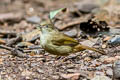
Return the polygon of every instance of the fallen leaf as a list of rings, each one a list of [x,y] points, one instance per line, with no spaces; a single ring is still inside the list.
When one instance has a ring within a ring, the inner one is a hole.
[[[96,76],[92,79],[90,80],[111,80],[109,77],[105,76]]]
[[[0,58],[0,64],[3,64],[3,60],[4,59]]]
[[[7,42],[5,40],[1,39],[0,40],[0,44],[5,44]]]
[[[114,57],[110,57],[105,59],[104,58],[104,63],[111,63],[117,60],[118,59]]]
[[[66,8],[60,8],[60,9],[53,11],[51,11],[49,15],[50,19],[52,19],[56,16],[55,15],[62,11],[65,12],[66,12]]]
[[[107,41],[111,39],[111,36],[108,36],[104,38],[103,41]]]
[[[69,74],[61,74],[62,77],[66,79],[70,79],[75,80],[79,79],[80,73],[73,73]],[[73,78],[75,79],[72,79]]]

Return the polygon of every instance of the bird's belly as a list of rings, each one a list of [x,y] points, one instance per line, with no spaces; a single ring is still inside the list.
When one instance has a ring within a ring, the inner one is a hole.
[[[48,44],[45,46],[45,50],[50,53],[56,55],[62,55],[60,56],[68,55],[73,51],[72,48],[73,47],[67,46],[57,46],[52,44]]]

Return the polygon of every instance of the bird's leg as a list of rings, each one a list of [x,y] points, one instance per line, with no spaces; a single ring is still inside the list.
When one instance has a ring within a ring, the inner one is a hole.
[[[58,60],[62,63],[66,61],[66,56],[58,56],[58,54],[55,58],[55,60]]]
[[[60,56],[56,55],[55,60],[58,60]]]

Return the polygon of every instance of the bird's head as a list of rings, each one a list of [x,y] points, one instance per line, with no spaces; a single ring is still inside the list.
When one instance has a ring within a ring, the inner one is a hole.
[[[38,26],[37,27],[41,32],[42,33],[48,33],[54,30],[52,25],[45,22],[43,23],[42,23]]]

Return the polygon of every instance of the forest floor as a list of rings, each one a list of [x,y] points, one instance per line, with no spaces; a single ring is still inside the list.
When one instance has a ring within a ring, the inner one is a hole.
[[[0,59],[0,80],[117,80],[117,78],[120,78],[120,44],[120,8],[119,4],[120,4],[119,0],[104,0],[101,3],[100,0],[1,0],[0,3]],[[45,51],[40,46],[40,42],[39,31],[35,27],[43,21],[48,20],[49,12],[61,8],[66,8],[68,9],[66,13],[61,13],[56,16],[55,25],[56,28],[65,34],[78,40],[82,44],[100,49],[105,51],[105,55],[95,52],[87,50],[75,53],[65,57],[63,56],[56,58],[56,55],[53,55]],[[38,47],[38,49],[33,49]]]

